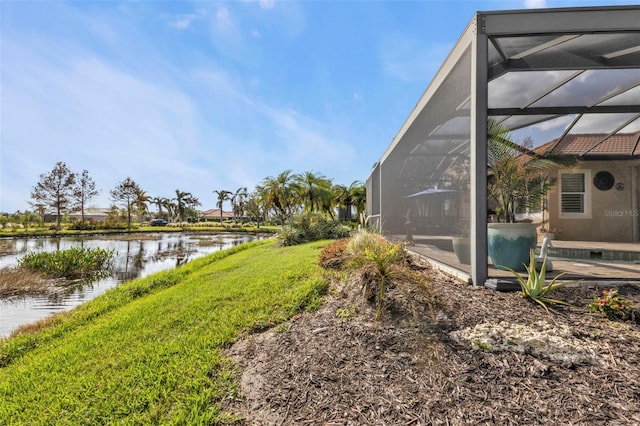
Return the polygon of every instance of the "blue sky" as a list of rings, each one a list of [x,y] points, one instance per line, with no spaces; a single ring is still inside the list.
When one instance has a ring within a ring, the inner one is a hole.
[[[176,189],[190,192],[201,200],[202,209],[213,208],[216,200],[212,190],[253,188],[265,178],[289,169],[296,173],[312,170],[347,186],[354,180],[364,181],[401,126],[476,10],[487,10],[623,4],[630,2],[527,0],[495,1],[257,1],[173,2],[169,1],[107,2],[0,1],[0,211],[29,210],[30,193],[42,173],[47,173],[61,160],[77,173],[87,169],[102,192],[90,204],[108,208],[110,190],[129,176],[151,196],[173,197]]]

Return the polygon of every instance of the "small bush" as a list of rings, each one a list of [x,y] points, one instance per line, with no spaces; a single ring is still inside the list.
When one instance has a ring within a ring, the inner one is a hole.
[[[377,263],[387,263],[408,264],[409,260],[409,256],[401,243],[391,243],[379,234],[363,229],[357,231],[349,241],[345,249],[353,258],[355,263],[373,261]],[[389,257],[390,253],[393,256]],[[381,267],[385,265],[380,264]]]
[[[619,296],[617,288],[616,288],[602,290],[602,296],[595,296],[592,301],[588,305],[589,312],[599,313],[604,317],[606,317],[611,320],[616,319],[626,320],[632,316],[632,305],[630,301]]]
[[[349,257],[346,253],[346,247],[350,239],[342,238],[324,246],[318,257],[318,261],[319,265],[326,269],[342,269]]]
[[[75,222],[69,226],[68,229],[73,230],[95,230],[99,229],[99,225],[95,223],[89,222],[81,223],[83,222]]]
[[[129,228],[126,222],[117,222],[112,220],[108,220],[103,222],[98,222],[93,220],[89,220],[82,223],[81,221],[77,221],[69,225],[67,229],[72,230],[83,231],[106,230],[125,230]],[[132,224],[132,228],[137,227]]]
[[[363,297],[376,305],[376,320],[380,320],[385,304],[385,295],[389,288],[393,287],[397,281],[416,285],[424,285],[425,283],[420,276],[410,269],[409,255],[401,243],[394,243],[390,242],[380,235],[366,230],[358,230],[347,244],[345,250],[350,256],[347,267],[358,274],[362,283]]]
[[[290,225],[286,225],[277,233],[277,238],[281,245],[285,246],[289,246],[326,239],[336,239],[348,237],[352,231],[350,227],[336,220],[328,220],[322,216],[317,214],[311,214],[309,215],[302,215],[294,217]]]

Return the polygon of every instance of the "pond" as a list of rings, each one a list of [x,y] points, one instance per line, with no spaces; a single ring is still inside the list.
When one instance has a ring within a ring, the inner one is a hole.
[[[19,258],[31,251],[51,251],[68,249],[74,246],[113,249],[116,253],[112,276],[88,284],[72,286],[59,293],[40,296],[16,297],[0,300],[0,337],[5,337],[20,326],[34,322],[57,312],[68,310],[103,293],[121,282],[145,276],[181,265],[196,258],[246,242],[263,238],[259,236],[242,234],[216,234],[155,233],[151,234],[140,234],[51,238],[0,239],[0,268],[15,266]]]

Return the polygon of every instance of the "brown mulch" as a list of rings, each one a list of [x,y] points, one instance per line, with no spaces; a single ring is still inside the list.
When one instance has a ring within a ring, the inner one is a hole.
[[[570,302],[572,307],[552,306],[550,315],[540,306],[522,298],[518,293],[502,293],[457,282],[426,266],[420,271],[429,283],[427,288],[397,285],[386,293],[383,319],[375,322],[375,309],[364,301],[358,283],[335,287],[317,312],[299,314],[288,323],[262,333],[249,336],[228,349],[227,354],[238,366],[242,400],[226,401],[224,409],[241,416],[245,425],[428,425],[491,424],[640,425],[640,328],[635,321],[611,321],[586,311],[585,305],[602,289],[581,287],[563,288],[553,293],[554,297]],[[541,321],[570,328],[574,339],[596,347],[597,361],[589,364],[555,361],[538,354],[481,349],[452,339],[451,332],[484,323],[506,322],[531,327]],[[640,306],[640,285],[619,285],[620,295]]]

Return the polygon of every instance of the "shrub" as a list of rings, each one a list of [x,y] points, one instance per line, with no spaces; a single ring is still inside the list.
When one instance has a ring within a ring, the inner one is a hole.
[[[342,238],[324,246],[318,257],[318,261],[319,265],[326,269],[341,269],[345,264],[349,256],[347,255],[345,250],[349,240],[345,238]]]
[[[124,230],[128,229],[128,224],[125,222],[121,222],[110,220],[108,220],[98,225],[97,223],[97,229],[115,229]],[[132,223],[130,228],[134,229],[138,226]]]
[[[73,230],[95,230],[100,229],[101,226],[102,225],[93,221],[85,221],[84,223],[80,221],[76,221],[70,225],[68,229]]]
[[[362,283],[363,294],[366,300],[374,303],[376,307],[376,320],[379,320],[382,314],[385,302],[385,293],[397,282],[405,282],[423,285],[424,281],[417,274],[410,270],[409,256],[401,243],[391,243],[381,235],[362,229],[356,232],[346,245],[345,250],[350,256],[348,268],[357,272],[360,276]]]
[[[614,319],[619,319],[626,320],[632,316],[632,305],[630,301],[619,296],[616,288],[602,290],[602,296],[595,296],[592,301],[587,305],[590,312],[600,313],[604,317],[606,317],[611,320]]]
[[[115,254],[114,250],[99,248],[93,248],[73,247],[66,250],[60,250],[53,252],[29,252],[24,256],[18,260],[18,266],[32,271],[42,273],[48,277],[57,278],[95,280],[106,276],[111,273],[112,263]]]
[[[277,233],[277,238],[280,244],[284,246],[289,246],[326,239],[336,239],[348,237],[352,231],[350,227],[336,220],[329,220],[318,214],[309,214],[307,215],[300,215],[293,218],[291,224],[283,226],[281,230]]]

